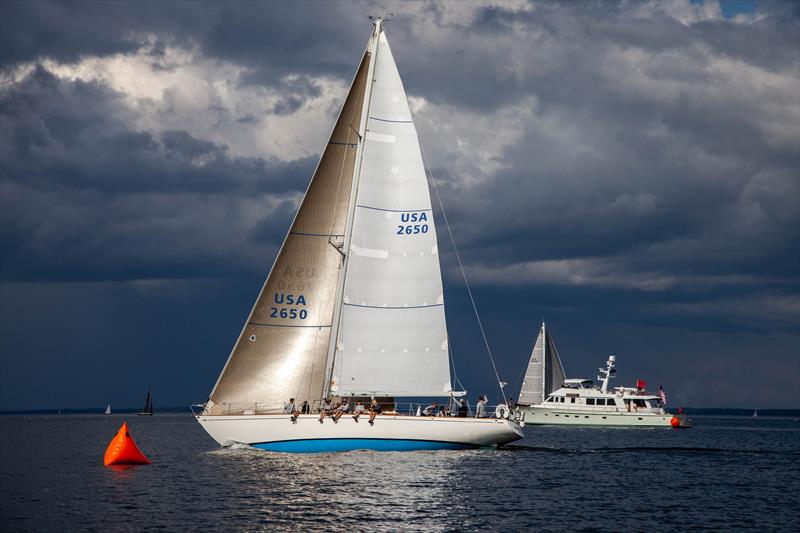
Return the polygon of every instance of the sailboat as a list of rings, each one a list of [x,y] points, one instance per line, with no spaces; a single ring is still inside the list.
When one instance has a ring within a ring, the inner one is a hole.
[[[545,323],[542,322],[537,338],[534,344],[520,392],[517,405],[528,406],[542,403],[555,390],[561,387],[566,377],[563,365],[553,340],[548,333]]]
[[[758,417],[758,411],[759,410],[755,409],[752,415],[752,417]]]
[[[419,417],[397,413],[395,398],[453,398],[465,393],[453,390],[438,249],[428,184],[417,134],[402,83],[380,17],[376,19],[359,66],[309,186],[267,278],[220,375],[196,420],[222,446],[238,443],[272,451],[317,452],[363,449],[384,450],[446,449],[500,445],[522,438],[521,424],[505,409],[498,418]],[[380,403],[385,411],[372,423],[346,414],[335,422],[313,414],[326,398]],[[285,413],[284,405],[291,399],[310,408],[295,417]]]
[[[106,415],[110,415],[111,413],[111,408],[110,403],[108,403],[104,413]],[[60,410],[59,413],[60,415]]]
[[[147,394],[146,397],[143,409],[141,412],[137,413],[138,416],[153,416],[153,406],[151,390],[150,386],[148,386]]]

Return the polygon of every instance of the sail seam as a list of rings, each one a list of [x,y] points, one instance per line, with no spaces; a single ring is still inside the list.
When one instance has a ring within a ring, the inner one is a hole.
[[[339,142],[331,141],[327,144],[332,145],[338,145],[355,147],[358,146],[358,143],[353,143]]]
[[[439,307],[444,305],[442,304],[435,304],[415,306],[375,306],[359,304],[348,303],[344,302],[343,305],[355,307],[371,308],[378,309],[415,309],[426,308]]]
[[[323,328],[332,327],[329,325],[294,325],[274,324],[270,324],[255,322],[248,322],[248,324],[256,326],[269,327],[279,327],[302,328]]]
[[[290,232],[291,235],[303,236],[320,237],[342,237],[345,235],[341,234],[321,234],[317,233],[295,232]]]
[[[370,116],[369,119],[375,120],[383,122],[396,123],[413,123],[413,121],[411,120],[396,120],[384,119]]]
[[[422,209],[389,209],[369,206],[357,204],[356,207],[387,212],[415,212],[432,211],[432,208]]]

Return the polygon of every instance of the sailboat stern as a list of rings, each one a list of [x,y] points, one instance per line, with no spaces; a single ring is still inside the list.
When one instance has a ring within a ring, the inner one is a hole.
[[[318,415],[301,415],[294,423],[289,415],[266,415],[218,416],[197,415],[197,420],[213,439],[223,446],[242,444],[269,451],[297,453],[337,452],[355,450],[398,451],[462,449],[504,445],[524,437],[519,425],[512,420],[444,417],[378,416],[373,424],[369,424],[368,415],[362,415],[357,421],[349,414],[335,422],[327,417],[321,424]]]

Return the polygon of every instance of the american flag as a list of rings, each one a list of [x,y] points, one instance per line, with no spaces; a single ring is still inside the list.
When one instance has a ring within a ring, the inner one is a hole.
[[[662,403],[666,406],[667,402],[666,394],[661,385],[659,385],[658,394],[660,398]]]

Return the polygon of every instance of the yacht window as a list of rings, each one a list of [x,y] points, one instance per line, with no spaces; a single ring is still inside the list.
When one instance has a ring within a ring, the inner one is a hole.
[[[575,404],[573,403],[575,403],[575,399],[573,396],[571,399],[571,403]]]
[[[605,399],[601,398],[598,398],[597,401],[597,405],[605,405]]]
[[[547,402],[551,402],[551,403],[553,402],[553,398],[552,397],[548,397],[545,401]]]
[[[612,398],[610,398],[606,400],[607,405],[614,406],[616,405],[615,400]]]
[[[587,398],[586,400],[586,404],[589,405],[595,405],[595,399],[593,398]]]
[[[646,407],[645,401],[640,399],[636,399],[632,401],[636,407]]]

